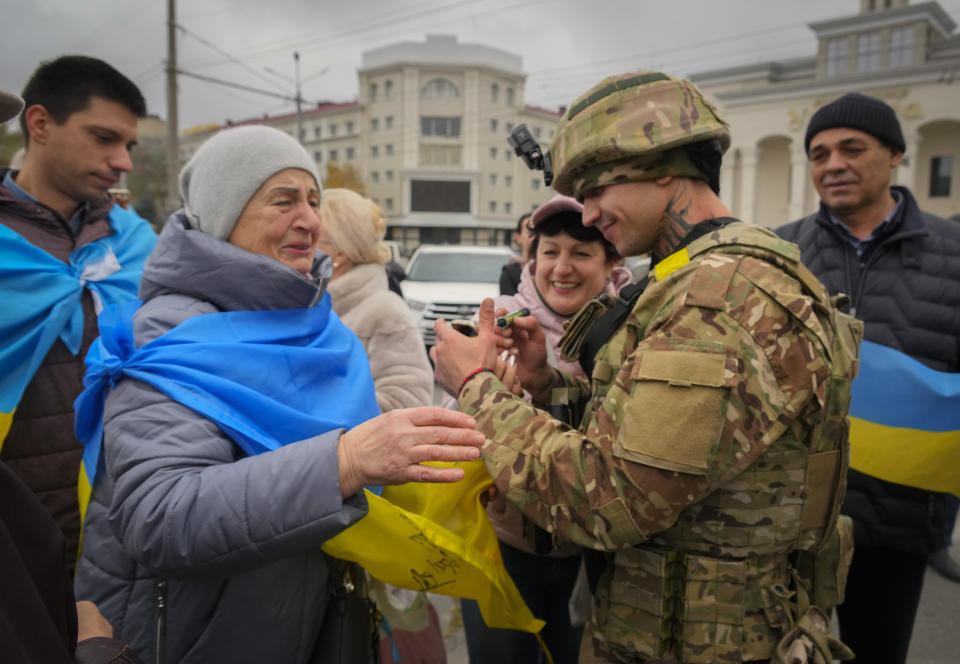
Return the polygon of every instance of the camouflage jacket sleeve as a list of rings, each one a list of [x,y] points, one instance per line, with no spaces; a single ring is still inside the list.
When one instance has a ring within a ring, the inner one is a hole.
[[[489,372],[469,380],[459,399],[460,410],[474,416],[487,438],[482,455],[499,489],[532,520],[560,540],[572,540],[584,546],[608,550],[633,545],[671,527],[685,508],[732,480],[791,427],[798,440],[803,440],[804,418],[823,404],[828,365],[793,309],[808,305],[794,279],[759,259],[735,255],[711,255],[648,287],[627,322],[598,354],[598,363],[614,367],[609,381],[601,383],[594,372],[592,401],[579,431],[512,396]],[[783,293],[792,291],[796,306],[783,306]]]

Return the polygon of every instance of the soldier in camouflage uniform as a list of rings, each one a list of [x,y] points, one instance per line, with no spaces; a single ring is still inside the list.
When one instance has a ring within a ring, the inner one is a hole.
[[[438,381],[458,398],[460,410],[473,416],[487,437],[482,455],[499,490],[556,541],[571,541],[605,554],[580,661],[673,662],[828,661],[851,653],[827,634],[829,611],[840,598],[851,551],[847,528],[837,528],[848,454],[846,415],[861,329],[856,321],[838,312],[820,283],[802,265],[797,247],[760,228],[734,220],[717,196],[720,156],[729,144],[727,124],[693,84],[658,73],[634,73],[604,80],[571,105],[550,147],[556,190],[583,200],[585,225],[595,224],[624,256],[651,251],[653,267],[645,290],[635,289],[633,302],[619,302],[593,326],[595,332],[621,306],[622,319],[593,357],[589,380],[577,380],[546,365],[540,330],[531,319],[520,319],[506,338],[494,332],[492,302],[483,303],[479,337],[470,340],[438,321],[435,354]],[[518,350],[520,380],[540,409],[525,404],[500,381],[504,366],[495,359],[498,345]],[[567,329],[565,355],[571,359],[592,341],[586,331],[605,303],[589,303]]]

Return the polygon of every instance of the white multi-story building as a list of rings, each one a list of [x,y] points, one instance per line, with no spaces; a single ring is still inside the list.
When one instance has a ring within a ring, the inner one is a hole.
[[[520,56],[483,45],[460,43],[454,36],[428,35],[424,42],[403,42],[364,52],[358,76],[359,100],[343,103],[327,103],[301,111],[302,141],[322,171],[328,163],[352,166],[365,184],[366,194],[380,205],[388,220],[388,239],[399,240],[408,251],[423,243],[506,244],[520,214],[536,207],[551,195],[540,174],[529,170],[508,146],[506,139],[513,127],[523,122],[546,149],[562,113],[524,105],[525,76]],[[185,159],[220,126],[213,125],[185,131],[181,137],[181,159]],[[298,119],[295,113],[226,124],[268,124],[296,136]]]
[[[960,35],[954,34],[956,25],[936,1],[910,5],[908,0],[862,0],[859,14],[811,24],[819,43],[817,55],[781,62],[767,62],[695,74],[691,79],[718,104],[731,126],[732,146],[725,157],[721,180],[722,199],[739,218],[773,228],[813,212],[819,203],[810,175],[804,145],[805,130],[814,111],[847,92],[856,91],[883,99],[896,110],[906,140],[906,155],[894,174],[895,182],[911,188],[921,208],[945,217],[960,213]]]

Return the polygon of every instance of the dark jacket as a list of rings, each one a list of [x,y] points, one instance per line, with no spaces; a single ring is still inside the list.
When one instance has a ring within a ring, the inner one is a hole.
[[[64,545],[64,536],[33,492],[4,463],[0,462],[0,597],[0,660],[25,664],[64,664],[72,662],[83,664],[139,664],[140,660],[121,642],[104,637],[91,638],[77,644],[78,627],[76,605],[65,559],[74,559],[73,552],[68,553]]]
[[[95,602],[120,636],[146,660],[153,661],[159,624],[165,622],[164,663],[251,662],[304,663],[311,656],[329,599],[327,558],[320,545],[366,514],[367,505],[362,493],[343,499],[339,487],[337,445],[342,429],[328,432],[249,458],[212,422],[139,380],[125,378],[107,395],[104,412],[103,471],[98,473],[84,528],[84,545],[76,576],[77,597]],[[181,216],[169,220],[145,266],[139,296],[145,301],[134,317],[134,341],[139,347],[193,316],[219,312],[308,307],[317,287],[286,265],[185,228]]]
[[[94,305],[89,291],[85,290],[82,296],[84,327],[80,352],[74,356],[59,338],[53,345],[26,389],[15,412],[10,430],[2,446],[0,456],[28,487],[36,493],[66,537],[68,551],[77,552],[80,530],[77,491],[77,482],[82,449],[73,434],[73,402],[81,391],[85,356],[97,333]],[[68,263],[71,251],[113,234],[107,218],[114,203],[109,196],[89,207],[76,234],[67,220],[43,204],[25,202],[0,184],[0,222],[58,259]],[[72,573],[75,557],[71,554],[66,560]],[[0,183],[7,173],[0,169]]]
[[[847,309],[865,322],[865,339],[900,351],[933,369],[944,372],[960,372],[960,224],[920,211],[908,188],[893,187],[902,197],[902,204],[892,224],[861,257],[830,220],[825,205],[813,215],[777,229],[779,236],[799,244],[804,262],[833,294],[844,292],[852,299]],[[856,544],[922,553],[939,547],[942,536],[942,515],[944,495],[891,483],[851,470],[843,511],[854,519]]]
[[[502,267],[499,282],[499,294],[502,296],[511,295],[516,295],[518,291],[525,263],[521,257],[513,257]]]

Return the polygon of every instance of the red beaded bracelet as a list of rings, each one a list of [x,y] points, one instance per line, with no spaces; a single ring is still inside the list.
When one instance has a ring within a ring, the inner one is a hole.
[[[488,372],[495,373],[492,369],[485,367],[481,367],[474,370],[467,375],[462,382],[459,387],[457,397],[459,397],[466,384],[471,378],[480,373],[484,372]]]

